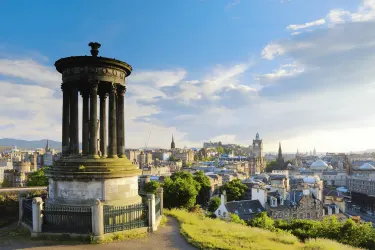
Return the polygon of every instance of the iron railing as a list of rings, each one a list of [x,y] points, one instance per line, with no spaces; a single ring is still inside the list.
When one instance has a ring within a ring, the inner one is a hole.
[[[32,199],[24,199],[22,203],[22,207],[23,211],[22,216],[22,221],[31,227],[33,227],[32,210]]]
[[[148,208],[146,204],[141,203],[133,205],[125,206],[117,206],[103,205],[103,213],[104,233],[111,233],[119,231],[128,230],[143,227],[148,227]]]
[[[73,206],[49,205],[44,208],[43,212],[43,223],[42,230],[43,232],[64,233],[68,233],[87,234],[92,233],[92,214],[91,207],[85,206]]]
[[[160,197],[157,197],[155,200],[155,216],[157,220],[161,214],[161,201]]]

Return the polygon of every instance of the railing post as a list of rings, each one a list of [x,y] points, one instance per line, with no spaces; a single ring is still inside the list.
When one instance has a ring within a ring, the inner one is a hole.
[[[18,193],[19,209],[19,219],[18,223],[21,223],[22,222],[23,214],[23,202],[25,198],[25,196],[24,198],[22,192],[20,192]]]
[[[104,234],[104,230],[103,211],[103,206],[102,202],[98,199],[97,199],[92,207],[92,231],[94,236],[99,237],[97,236],[101,236]]]
[[[41,197],[34,197],[32,203],[32,211],[33,233],[41,233],[42,231],[42,222],[43,224],[42,217],[42,211],[43,201]]]
[[[163,215],[163,188],[158,188],[157,191],[157,195],[160,199],[160,215]]]
[[[149,225],[149,229],[151,232],[156,231],[157,227],[156,226],[156,218],[155,199],[155,195],[153,194],[147,194],[148,206],[148,213]]]

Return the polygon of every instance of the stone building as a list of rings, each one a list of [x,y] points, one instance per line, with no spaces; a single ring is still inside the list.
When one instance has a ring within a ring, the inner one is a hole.
[[[324,207],[322,201],[316,198],[316,196],[307,188],[302,191],[294,190],[288,193],[286,199],[277,191],[269,191],[265,188],[260,186],[254,186],[252,189],[252,200],[259,200],[262,205],[267,211],[270,217],[274,219],[284,219],[289,220],[293,218],[296,219],[309,219],[316,220],[321,219],[324,215]]]
[[[369,210],[375,211],[375,174],[371,174],[368,176],[348,176],[347,181],[347,187],[350,192],[351,190],[352,204],[353,204]]]
[[[27,176],[31,171],[31,163],[28,161],[15,161],[17,162],[13,162],[13,169],[9,169],[4,171],[4,179],[10,187],[25,187],[26,185],[27,180]]]
[[[194,160],[194,151],[189,149],[173,149],[171,153],[173,154],[171,155],[177,159],[182,161],[182,164],[186,166],[188,164],[193,162]]]
[[[258,174],[263,173],[266,167],[266,160],[264,156],[263,147],[263,141],[264,140],[260,139],[259,133],[256,133],[256,137],[253,141],[252,146],[248,147],[250,148],[249,167],[249,174],[252,175]]]

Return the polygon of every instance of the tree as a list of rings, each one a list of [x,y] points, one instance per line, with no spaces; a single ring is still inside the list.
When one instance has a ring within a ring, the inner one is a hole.
[[[224,154],[224,152],[225,152],[223,147],[219,146],[216,148],[216,152],[217,151],[219,155]]]
[[[227,197],[227,201],[236,201],[240,200],[243,196],[248,187],[242,183],[240,179],[234,179],[234,180],[227,182],[220,188],[220,190],[222,193],[225,189]]]
[[[2,181],[1,186],[2,188],[9,187],[9,183],[8,179],[4,178],[3,183]]]
[[[268,161],[265,169],[266,172],[272,172],[272,170],[276,170],[278,167],[278,165],[276,161],[274,159],[273,161],[269,162]]]
[[[27,186],[31,186],[29,187],[36,186],[47,186],[48,184],[48,177],[45,176],[45,172],[48,168],[49,167],[44,167],[39,169],[34,172],[30,173],[27,180]]]
[[[178,159],[174,156],[173,155],[169,157],[168,161],[172,162],[176,162],[180,160]]]
[[[218,197],[214,197],[210,199],[207,210],[210,212],[214,213],[217,210],[221,203],[221,199]]]
[[[199,193],[196,199],[197,199],[197,203],[203,206],[204,205],[206,205],[208,201],[210,196],[211,184],[209,178],[206,176],[205,176],[203,171],[199,171],[194,174],[194,180],[200,184],[200,188]]]
[[[172,176],[165,179],[163,184],[164,192],[164,206],[167,208],[189,208],[193,207],[196,203],[196,198],[199,193],[201,187],[199,183],[193,178],[192,174],[183,171],[179,171],[172,174]]]
[[[152,180],[149,182],[145,183],[143,188],[144,192],[149,193],[155,194],[157,189],[160,188],[160,183],[156,181]]]
[[[247,224],[252,227],[257,227],[272,231],[276,230],[275,229],[274,224],[274,220],[268,216],[266,212],[261,212],[254,218],[248,221]]]

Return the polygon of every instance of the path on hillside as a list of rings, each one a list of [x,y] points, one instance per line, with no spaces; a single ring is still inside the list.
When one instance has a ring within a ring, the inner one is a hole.
[[[93,244],[71,245],[72,243],[63,244],[59,242],[51,242],[28,240],[18,239],[2,239],[0,236],[0,250],[23,249],[48,250],[52,249],[71,250],[81,250],[85,249],[92,250],[90,249],[97,250],[102,249],[106,250],[119,249],[130,249],[134,250],[140,249],[144,250],[148,249],[159,250],[185,249],[184,250],[196,249],[188,244],[185,239],[181,236],[179,231],[180,227],[178,223],[174,218],[168,217],[168,221],[165,226],[159,227],[158,231],[148,235],[148,237],[144,238],[119,242],[104,244]]]

